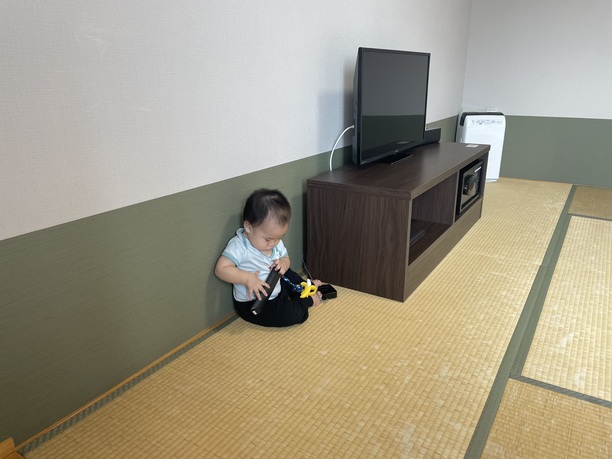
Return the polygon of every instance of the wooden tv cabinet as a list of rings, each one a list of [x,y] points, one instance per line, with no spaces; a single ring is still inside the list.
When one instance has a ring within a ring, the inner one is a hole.
[[[477,221],[481,215],[489,145],[460,144],[448,142],[425,145],[412,150],[412,156],[394,164],[375,163],[364,166],[349,165],[307,180],[307,265],[312,275],[326,282],[403,302],[418,286]],[[457,205],[460,171],[478,160],[483,160],[483,165],[480,195],[458,214]]]

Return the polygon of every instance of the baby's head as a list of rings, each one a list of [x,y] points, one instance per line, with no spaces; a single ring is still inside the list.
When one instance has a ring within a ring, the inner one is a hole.
[[[283,194],[277,190],[259,189],[252,193],[246,202],[243,214],[245,236],[256,249],[269,256],[272,250],[280,241],[285,234],[288,228],[291,215],[291,210],[289,202]]]
[[[263,189],[258,189],[251,194],[246,202],[243,213],[243,221],[248,223],[253,227],[259,226],[267,220],[272,218],[279,226],[284,226],[288,225],[291,217],[291,207],[286,197],[279,190]]]

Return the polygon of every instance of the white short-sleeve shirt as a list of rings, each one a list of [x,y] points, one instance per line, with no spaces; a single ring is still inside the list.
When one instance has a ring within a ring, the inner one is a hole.
[[[249,272],[255,272],[259,271],[259,278],[265,281],[269,273],[271,267],[274,260],[288,256],[288,252],[281,240],[272,250],[270,256],[267,256],[260,251],[256,249],[244,235],[244,228],[240,228],[226,246],[222,254],[229,259],[240,269]],[[246,302],[254,299],[249,297],[248,291],[245,285],[241,284],[233,284],[233,296],[237,301]],[[274,298],[281,292],[281,286],[279,282],[269,297],[270,300]]]

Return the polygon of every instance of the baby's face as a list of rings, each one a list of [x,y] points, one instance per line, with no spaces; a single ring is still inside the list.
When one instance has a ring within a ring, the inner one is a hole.
[[[278,244],[287,231],[289,224],[282,225],[272,218],[268,218],[263,223],[258,226],[254,227],[248,222],[244,222],[244,226],[246,237],[255,248],[263,253],[267,256],[271,254],[272,249]]]

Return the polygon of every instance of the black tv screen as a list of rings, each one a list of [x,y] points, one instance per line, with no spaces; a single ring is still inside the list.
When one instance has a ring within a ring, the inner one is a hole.
[[[353,161],[360,165],[383,159],[391,163],[407,155],[407,150],[420,144],[424,139],[426,116],[430,53],[364,48],[359,47],[354,78],[354,114]]]

